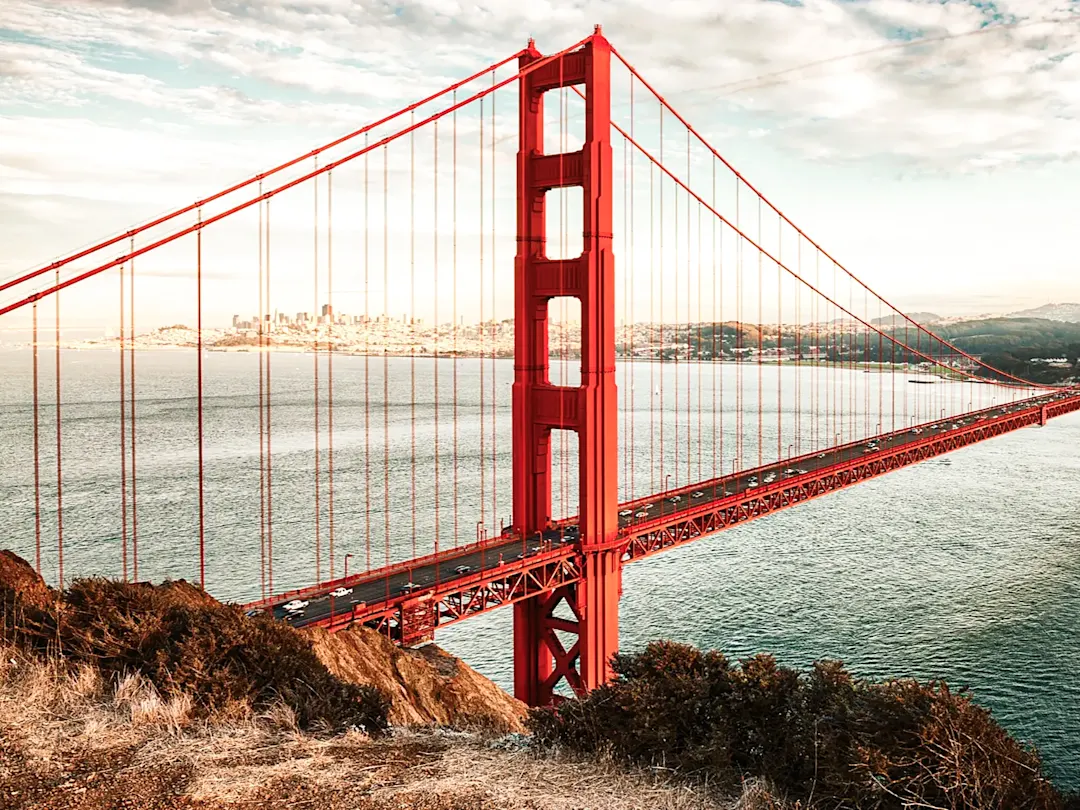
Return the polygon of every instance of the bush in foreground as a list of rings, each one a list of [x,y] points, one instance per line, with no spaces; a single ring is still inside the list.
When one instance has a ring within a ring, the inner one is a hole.
[[[605,753],[638,765],[662,765],[698,779],[735,787],[745,777],[757,777],[773,785],[777,794],[810,807],[896,808],[925,807],[982,810],[1057,810],[1078,805],[1063,798],[1042,774],[1038,753],[1016,742],[965,694],[951,692],[944,683],[901,680],[876,683],[854,678],[837,662],[819,662],[806,674],[781,666],[770,656],[758,655],[734,665],[721,654],[667,642],[655,642],[639,654],[615,656],[616,679],[582,699],[567,700],[557,707],[532,711],[529,724],[539,744],[590,753]]]
[[[291,708],[301,729],[339,731],[354,727],[373,733],[386,729],[388,704],[382,693],[371,687],[347,683],[333,676],[314,654],[310,641],[294,629],[265,617],[247,618],[237,606],[223,605],[182,580],[157,586],[83,578],[50,599],[24,599],[13,589],[4,587],[0,607],[4,614],[0,626],[7,641],[36,654],[55,656],[73,665],[92,663],[107,677],[139,673],[164,697],[190,695],[197,715],[246,706],[261,712],[281,702]]]

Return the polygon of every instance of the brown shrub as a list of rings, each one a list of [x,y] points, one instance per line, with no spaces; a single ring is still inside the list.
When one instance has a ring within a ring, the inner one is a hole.
[[[974,810],[1063,810],[1066,800],[1042,775],[1038,753],[1016,742],[964,693],[953,693],[943,684],[899,680],[877,683],[854,678],[837,662],[819,662],[806,674],[778,665],[771,656],[758,655],[733,666],[722,654],[659,641],[636,655],[618,655],[613,663],[618,678],[585,697],[531,712],[529,723],[540,745],[589,752],[605,752],[638,765],[663,765],[689,776],[735,787],[746,776],[764,780],[789,799],[812,806],[886,809],[916,807],[967,808]]]
[[[248,619],[239,607],[221,604],[190,584],[180,581],[157,586],[116,582],[102,579],[75,580],[60,598],[41,604],[26,604],[7,587],[10,598],[2,603],[4,638],[24,649],[43,655],[58,655],[72,664],[91,662],[106,676],[139,672],[165,697],[188,694],[198,713],[206,714],[245,704],[260,712],[281,701],[293,710],[299,727],[306,730],[342,730],[355,726],[374,733],[387,726],[387,700],[374,688],[346,683],[333,676],[314,654],[309,638],[298,631],[266,616]]]

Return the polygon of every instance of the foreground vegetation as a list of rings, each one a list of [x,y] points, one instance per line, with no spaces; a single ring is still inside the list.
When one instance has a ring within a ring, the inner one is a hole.
[[[732,787],[749,776],[764,780],[775,794],[804,808],[871,808],[885,810],[916,808],[969,808],[973,810],[1061,810],[1080,807],[1080,797],[1063,797],[1043,775],[1037,752],[1016,742],[965,694],[951,692],[945,684],[897,680],[878,684],[853,678],[839,663],[822,662],[805,674],[778,665],[773,658],[762,654],[734,665],[720,653],[659,641],[636,655],[619,655],[615,660],[616,680],[582,699],[566,701],[554,709],[534,710],[529,722],[539,746],[608,756],[640,766],[661,765],[699,782]]]
[[[317,658],[308,639],[289,627],[268,617],[247,618],[238,606],[224,605],[184,582],[155,586],[86,578],[75,582],[61,594],[49,594],[40,588],[18,594],[0,584],[0,601],[3,605],[3,639],[23,650],[67,662],[71,666],[90,663],[107,679],[138,674],[165,699],[182,698],[190,700],[192,713],[204,716],[242,706],[258,713],[279,704],[288,707],[302,730],[338,732],[354,729],[375,734],[387,727],[388,700],[376,689],[336,679]]]
[[[0,807],[22,810],[169,810],[173,808],[318,807],[322,810],[479,810],[490,806],[515,810],[670,808],[690,810],[798,810],[936,808],[975,810],[1077,810],[1080,801],[1062,796],[1042,775],[1038,754],[1014,741],[968,698],[941,685],[899,681],[877,684],[854,679],[838,664],[821,663],[802,675],[762,655],[733,666],[723,655],[657,642],[640,654],[616,658],[617,680],[585,697],[529,714],[532,739],[493,730],[488,714],[495,687],[475,674],[446,686],[398,650],[380,652],[378,645],[339,645],[332,673],[315,652],[331,642],[264,617],[252,619],[181,581],[157,586],[79,579],[64,591],[50,590],[23,560],[0,550]],[[362,654],[408,677],[384,681],[432,715],[432,700],[458,704],[457,722],[482,732],[388,729],[388,694],[351,680],[349,655]]]

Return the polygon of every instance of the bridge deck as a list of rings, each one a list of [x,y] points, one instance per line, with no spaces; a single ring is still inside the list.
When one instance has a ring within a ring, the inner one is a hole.
[[[620,507],[620,534],[626,541],[623,561],[632,561],[882,474],[1022,427],[1044,424],[1046,419],[1080,410],[1080,393],[1068,390],[897,431],[634,500]],[[572,517],[531,538],[505,535],[281,595],[245,607],[266,610],[296,627],[315,624],[335,629],[357,622],[380,628],[398,641],[410,642],[427,636],[438,627],[579,579],[579,544],[576,524]],[[287,611],[284,606],[295,599],[308,603],[299,611]],[[335,599],[329,593],[340,586],[352,591]]]

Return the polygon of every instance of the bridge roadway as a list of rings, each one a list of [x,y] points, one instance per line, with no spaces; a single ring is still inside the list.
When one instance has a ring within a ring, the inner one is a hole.
[[[390,567],[389,573],[372,571],[350,576],[347,581],[316,586],[248,606],[271,610],[274,617],[299,627],[352,611],[355,605],[384,603],[408,593],[408,582],[418,590],[472,576],[578,540],[578,529],[571,519],[525,541],[520,538],[492,539],[478,547],[474,544],[456,552],[452,549],[442,552],[438,561],[421,559],[412,569],[405,564]],[[793,479],[864,456],[896,449],[907,444],[925,440],[925,434],[940,435],[998,416],[1036,409],[1047,403],[1078,396],[1074,393],[1057,392],[959,417],[920,425],[836,448],[712,480],[697,486],[685,486],[620,505],[619,526],[624,530],[640,522],[649,521],[736,496],[781,479]],[[286,610],[284,605],[295,599],[308,603],[299,610]],[[330,590],[343,585],[351,592],[341,597],[330,597]]]

